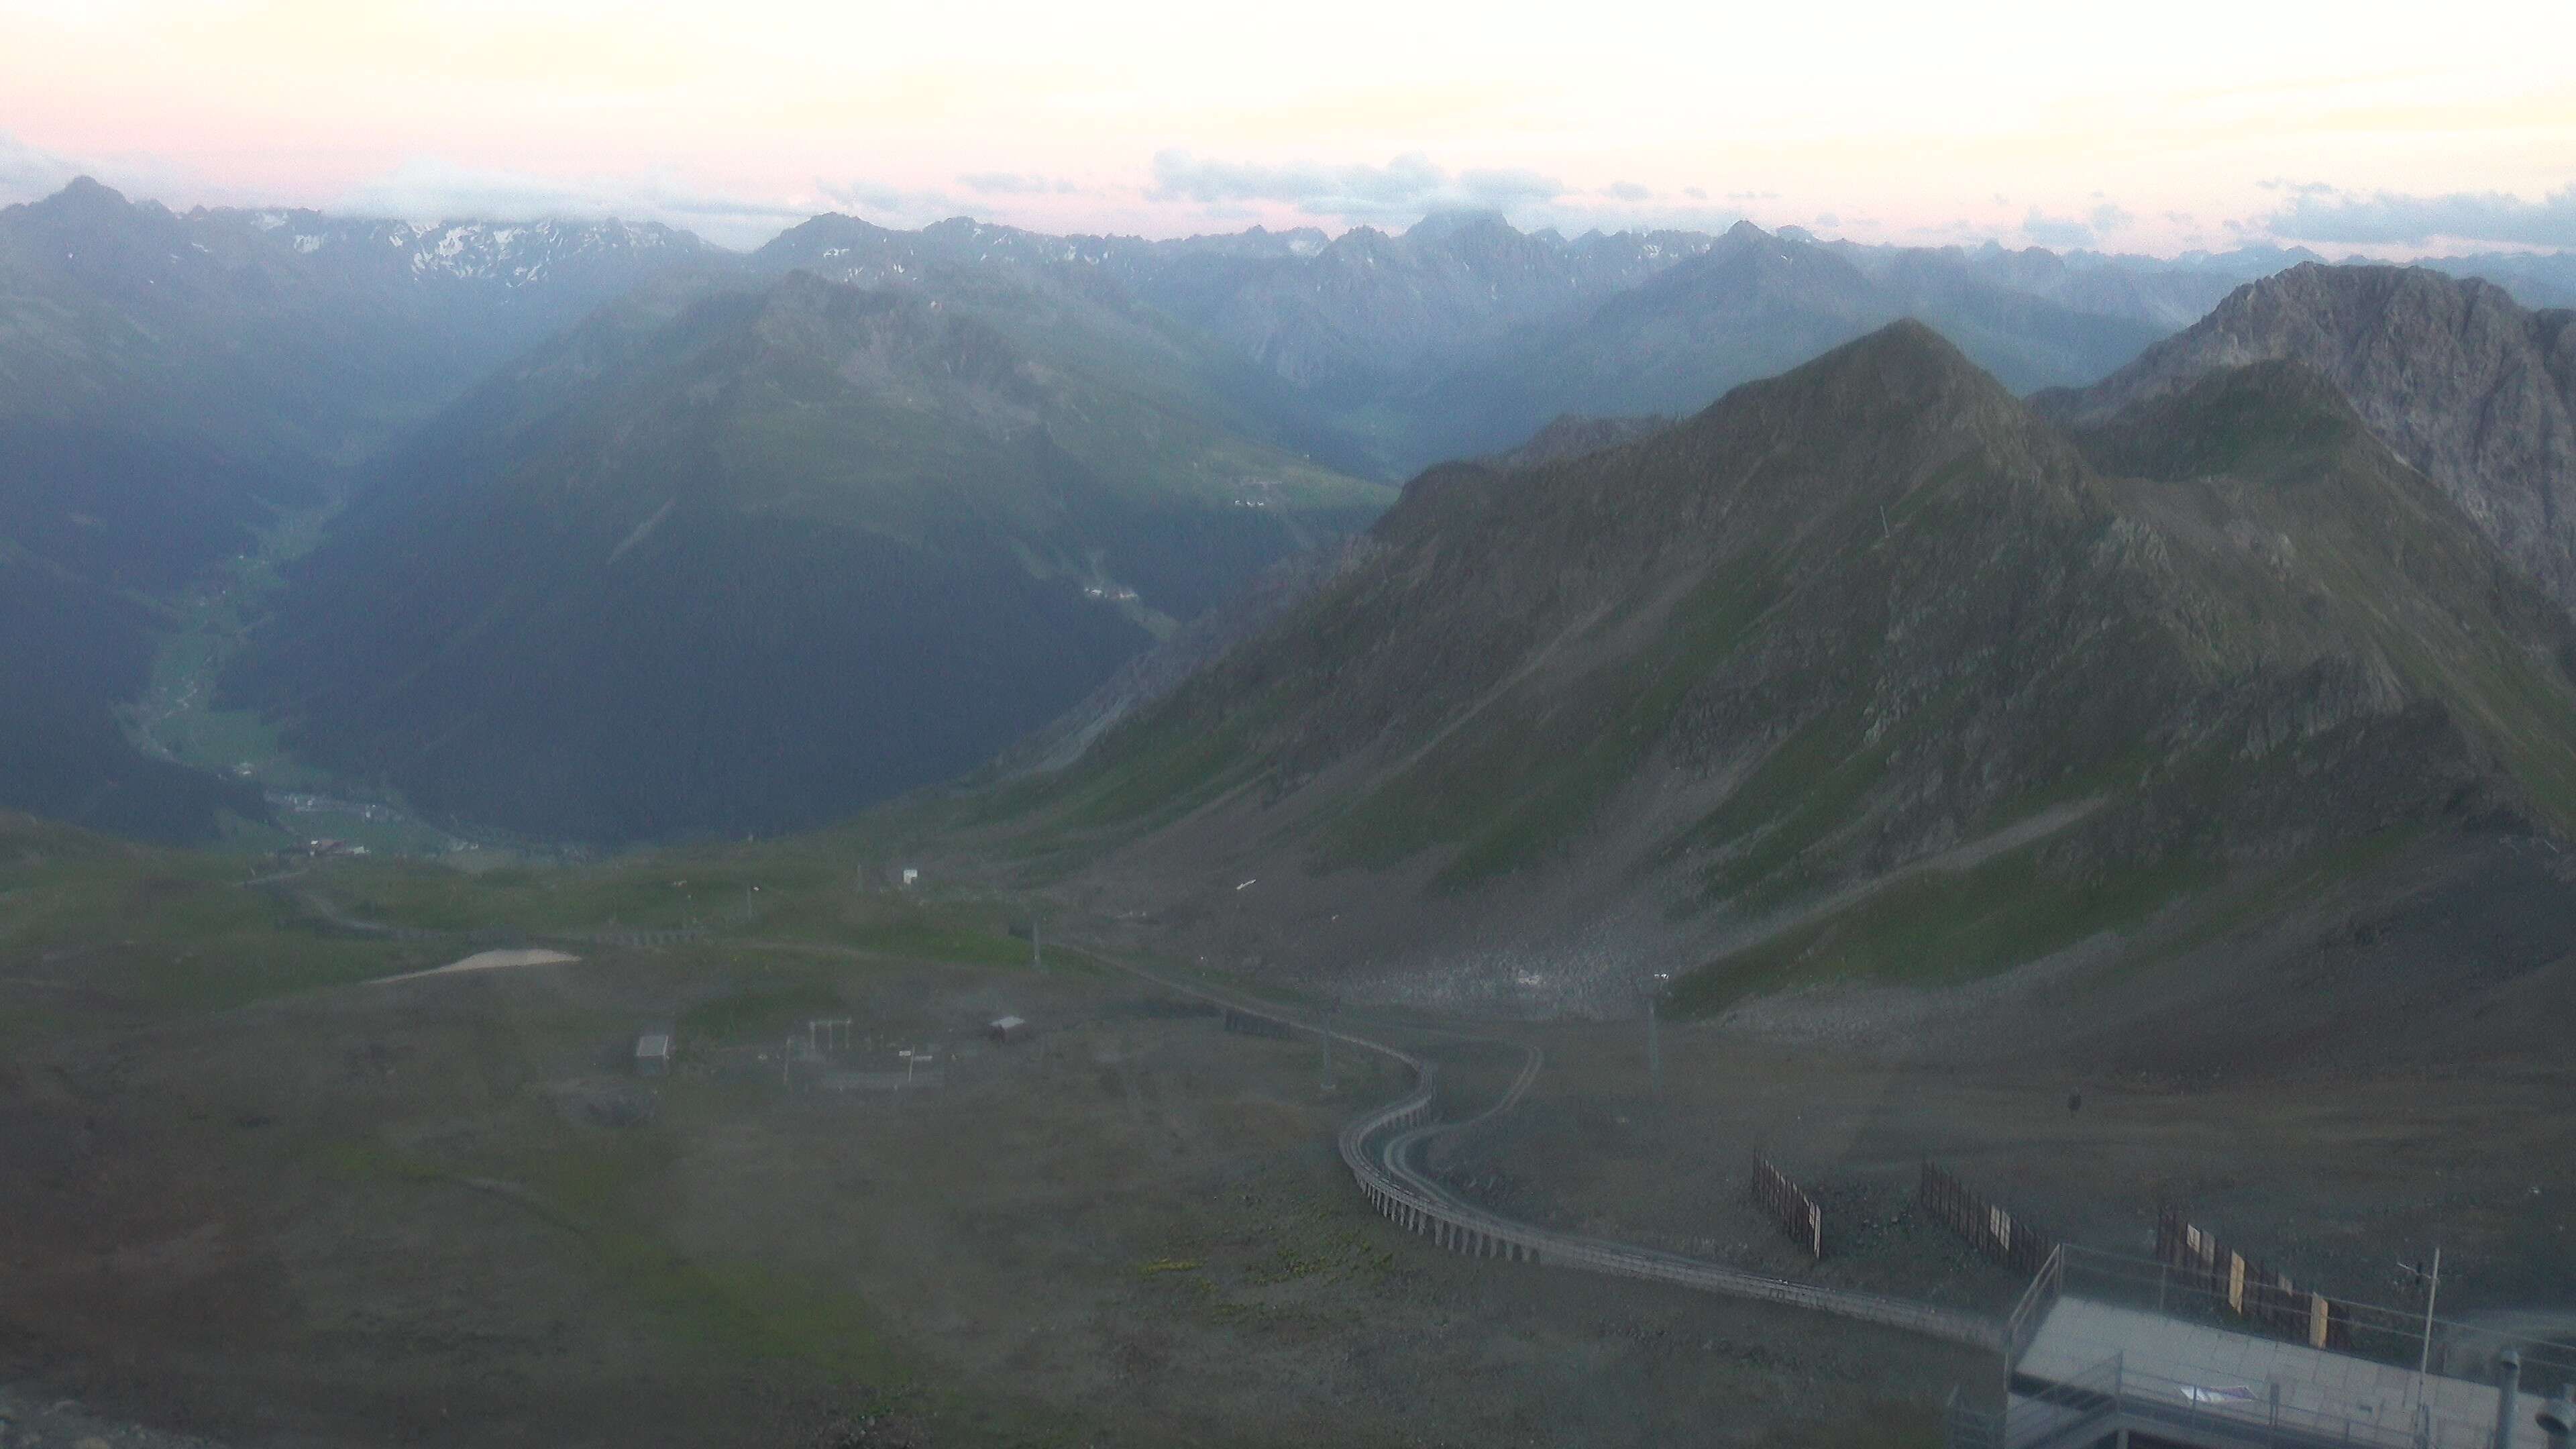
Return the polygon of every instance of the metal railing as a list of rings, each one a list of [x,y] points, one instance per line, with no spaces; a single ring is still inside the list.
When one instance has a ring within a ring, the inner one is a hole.
[[[2159,1437],[2195,1443],[2260,1445],[2291,1449],[2349,1445],[2364,1449],[2493,1449],[2493,1418],[2440,1413],[2418,1403],[2398,1422],[2285,1401],[2277,1383],[2267,1384],[2262,1395],[2232,1393],[2135,1367],[2116,1354],[2091,1369],[2014,1396],[2004,1417],[1999,1442],[1992,1436],[1991,1419],[1953,1402],[1949,1418],[1952,1449],[2053,1449],[2096,1442],[2117,1428],[2161,1430]]]
[[[1454,1250],[1660,1282],[1862,1320],[1981,1348],[2001,1347],[2001,1330],[1992,1320],[1910,1300],[1796,1282],[1645,1247],[1541,1228],[1462,1201],[1413,1166],[1415,1148],[1432,1136],[1458,1129],[1433,1122],[1434,1076],[1431,1066],[1386,1045],[1345,1037],[1402,1063],[1416,1074],[1414,1091],[1346,1125],[1339,1137],[1340,1154],[1367,1199],[1389,1218]],[[1510,1097],[1525,1089],[1533,1073],[1526,1069]]]
[[[1478,1126],[1516,1103],[1535,1078],[1540,1060],[1534,1051],[1505,1096],[1484,1112],[1455,1125],[1435,1121],[1436,1073],[1434,1066],[1398,1047],[1118,961],[1122,969],[1174,991],[1380,1055],[1411,1074],[1415,1085],[1402,1096],[1348,1121],[1336,1136],[1339,1155],[1370,1205],[1399,1224],[1456,1252],[1573,1268],[1790,1306],[1913,1332],[1982,1349],[2003,1348],[2004,1326],[1985,1317],[1914,1301],[1787,1280],[1664,1251],[1542,1228],[1464,1202],[1413,1166],[1414,1149],[1429,1138]]]
[[[2061,1245],[2053,1248],[2008,1316],[2004,1327],[2001,1344],[2007,1392],[2013,1369],[2030,1345],[2049,1309],[2062,1291],[2065,1265],[2065,1248]]]
[[[2062,1381],[2009,1400],[2005,1420],[2005,1449],[2055,1449],[2061,1445],[2086,1444],[2096,1439],[2119,1416],[2124,1372],[2124,1359],[2116,1353],[2111,1359]]]
[[[2491,1378],[2496,1357],[2509,1347],[2520,1354],[2527,1379],[2552,1384],[2576,1381],[2576,1344],[2429,1316],[2423,1313],[2336,1298],[2337,1332],[2324,1351],[2387,1365],[2482,1381]],[[2253,1336],[2316,1346],[2306,1331],[2284,1331],[2267,1316],[2230,1305],[2227,1284],[2162,1261],[2067,1245],[2056,1255],[2051,1293],[2153,1311],[2162,1315]],[[2029,1340],[2016,1335],[2009,1350],[2016,1359]],[[2254,1303],[2250,1287],[2243,1302]]]

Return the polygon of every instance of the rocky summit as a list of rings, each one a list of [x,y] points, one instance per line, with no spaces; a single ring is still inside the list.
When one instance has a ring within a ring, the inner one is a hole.
[[[2044,398],[2046,410],[2081,425],[2096,423],[2130,406],[2185,390],[2210,371],[2275,359],[2297,360],[2330,380],[2381,439],[2444,490],[2478,528],[2564,605],[2576,610],[2576,311],[2526,309],[2499,285],[2421,267],[2331,266],[2309,263],[2239,288],[2203,319],[2087,390]]]

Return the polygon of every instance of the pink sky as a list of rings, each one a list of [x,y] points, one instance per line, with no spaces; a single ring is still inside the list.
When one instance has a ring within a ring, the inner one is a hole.
[[[1333,0],[1258,8],[1179,3],[721,6],[482,0],[415,6],[298,0],[0,0],[0,202],[43,193],[77,169],[169,203],[288,203],[411,217],[606,213],[668,221],[741,246],[821,209],[907,226],[958,213],[1049,229],[1178,234],[1248,225],[1405,225],[1430,206],[1494,204],[1525,226],[1792,224],[1867,241],[2001,240],[2167,253],[2270,239],[2391,255],[2576,241],[2576,4],[2463,0],[2447,5],[2187,0],[2112,10],[2063,3],[1545,6]]]

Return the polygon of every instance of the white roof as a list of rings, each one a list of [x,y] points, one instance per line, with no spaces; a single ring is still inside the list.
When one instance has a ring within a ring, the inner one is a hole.
[[[666,1033],[649,1033],[639,1036],[635,1054],[640,1057],[659,1056],[668,1056],[671,1051],[671,1036]]]
[[[1026,1025],[1024,1020],[1016,1016],[1005,1016],[992,1021],[989,1026],[996,1029],[1007,1030]]]

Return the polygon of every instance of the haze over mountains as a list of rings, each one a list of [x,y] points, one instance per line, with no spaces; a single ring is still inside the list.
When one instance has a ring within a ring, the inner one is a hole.
[[[307,752],[442,813],[543,835],[610,840],[817,825],[892,793],[961,773],[1052,717],[1178,619],[1199,614],[1259,567],[1367,523],[1383,492],[1227,430],[1221,411],[1120,362],[1119,338],[1037,329],[1035,352],[963,309],[903,291],[864,291],[801,272],[742,284],[671,280],[610,308],[489,382],[398,450],[330,540],[301,566],[234,685],[287,717]]]
[[[244,550],[281,510],[319,505],[345,468],[432,412],[495,364],[663,267],[708,251],[692,238],[657,227],[546,223],[436,227],[332,219],[309,212],[202,210],[177,215],[82,180],[42,202],[0,210],[0,631],[0,694],[14,703],[0,720],[0,802],[113,829],[203,839],[215,830],[217,810],[262,814],[257,792],[147,759],[122,736],[114,714],[143,689],[160,607],[217,563]]]
[[[2337,369],[2386,309],[2325,309],[2308,346],[2203,345],[2217,317],[2116,373],[2244,282],[2304,259],[2265,249],[2168,261],[2035,251],[1864,248],[1743,225],[1726,234],[1524,234],[1491,214],[1440,214],[1402,233],[1252,232],[1172,241],[1045,235],[959,219],[907,233],[821,216],[742,256],[660,228],[535,222],[420,225],[253,211],[168,212],[85,183],[0,215],[0,587],[8,611],[0,683],[46,706],[11,712],[4,803],[125,830],[198,838],[260,807],[255,789],[144,759],[120,728],[170,604],[276,521],[345,500],[224,675],[225,696],[285,726],[297,754],[453,822],[599,843],[801,827],[966,770],[1050,719],[1270,565],[1365,529],[1399,480],[1438,460],[1523,452],[1506,476],[1583,478],[1701,425],[1595,454],[1719,396],[1908,316],[1929,323],[2001,392],[2094,385],[2075,422],[2104,428],[2218,365],[2302,356],[2562,599],[2554,445],[2516,424],[2467,441],[2405,427],[2507,393],[2465,383],[2410,413],[2414,338],[2384,338],[2369,376]],[[2489,286],[2461,357],[2550,377],[2566,338]],[[2467,259],[2536,298],[2558,285],[2547,259]],[[1552,562],[1534,555],[1477,587],[1550,594]],[[1203,659],[1258,625],[1258,612],[1190,634]],[[2531,419],[2564,418],[2564,386],[2522,392]],[[1278,606],[1333,570],[1301,563],[1269,597]],[[1409,502],[1385,527],[1417,527],[1427,503]],[[2456,286],[2420,268],[2408,288]],[[1413,486],[1435,498],[1454,467]]]

